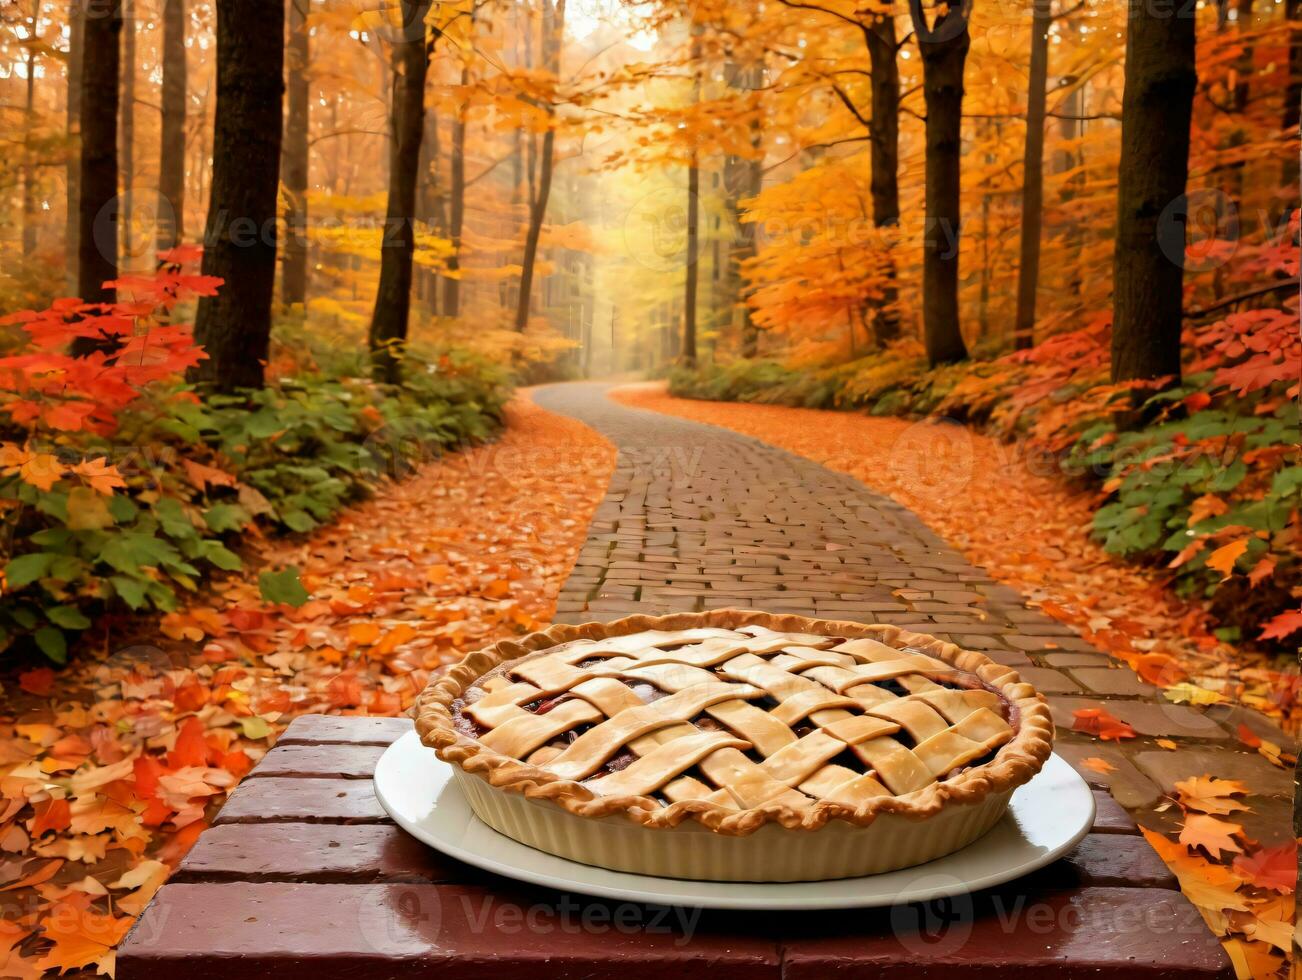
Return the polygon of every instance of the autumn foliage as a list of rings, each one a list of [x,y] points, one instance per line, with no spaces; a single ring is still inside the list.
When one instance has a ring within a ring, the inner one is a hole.
[[[382,479],[409,471],[409,460],[431,459],[448,446],[486,437],[494,427],[505,393],[499,373],[464,355],[444,353],[402,394],[386,393],[363,379],[305,371],[281,378],[266,389],[204,400],[180,382],[180,374],[203,357],[186,326],[173,318],[182,302],[220,289],[220,282],[185,272],[194,250],[174,250],[158,275],[119,280],[119,302],[105,306],[62,300],[45,310],[11,314],[3,325],[21,328],[27,340],[0,361],[0,412],[7,423],[0,451],[0,498],[6,529],[3,602],[0,606],[0,646],[31,640],[51,660],[64,661],[68,636],[87,629],[98,612],[175,609],[179,593],[193,592],[212,574],[244,567],[235,542],[266,530],[309,531]],[[112,350],[74,358],[64,351],[74,337],[113,338]],[[282,594],[293,596],[295,584],[285,580]]]

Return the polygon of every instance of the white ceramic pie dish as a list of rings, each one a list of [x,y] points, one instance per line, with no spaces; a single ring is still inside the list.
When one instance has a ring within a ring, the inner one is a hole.
[[[721,835],[691,820],[671,828],[647,829],[620,815],[591,818],[577,817],[551,802],[497,791],[480,779],[453,766],[452,777],[477,817],[487,826],[525,845],[575,862],[651,876],[716,881],[757,882],[818,881],[878,874],[929,862],[963,848],[985,835],[1004,815],[1013,790],[990,795],[978,804],[949,806],[936,815],[919,821],[893,814],[882,815],[865,828],[833,820],[816,832],[791,831],[778,824],[766,824],[748,836]]]

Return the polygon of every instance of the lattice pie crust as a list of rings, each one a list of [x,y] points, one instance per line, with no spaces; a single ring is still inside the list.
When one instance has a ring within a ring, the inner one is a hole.
[[[518,807],[519,797],[574,817],[598,820],[616,815],[648,829],[672,829],[688,821],[722,836],[744,837],[771,823],[793,832],[822,830],[831,821],[863,829],[888,814],[923,822],[949,808],[975,806],[994,796],[978,820],[948,820],[974,828],[997,820],[1011,790],[1036,774],[1051,751],[1053,725],[1042,699],[1009,668],[943,641],[888,626],[872,626],[727,610],[553,628],[472,654],[425,690],[418,704],[417,727],[424,742],[472,781],[471,804],[481,799],[495,814],[509,795],[511,814],[489,819],[493,825],[527,823],[538,807]],[[531,844],[560,852],[555,829]]]

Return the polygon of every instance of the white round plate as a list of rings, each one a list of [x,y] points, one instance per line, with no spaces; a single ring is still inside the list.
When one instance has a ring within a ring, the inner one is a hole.
[[[1095,803],[1087,783],[1063,760],[1054,754],[1036,777],[1014,793],[1006,816],[987,834],[963,850],[924,865],[872,876],[828,881],[781,883],[745,883],[684,880],[617,872],[573,862],[518,843],[480,823],[451,778],[451,770],[411,732],[394,742],[379,760],[374,777],[375,791],[382,806],[401,828],[442,853],[488,871],[530,883],[582,894],[661,905],[727,909],[788,910],[888,906],[972,892],[1017,878],[1054,861],[1074,847],[1094,825]]]

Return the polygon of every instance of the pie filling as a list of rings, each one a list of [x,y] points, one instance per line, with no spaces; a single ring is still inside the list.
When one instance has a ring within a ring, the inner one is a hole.
[[[458,731],[497,752],[580,783],[599,796],[646,796],[664,805],[697,799],[740,810],[775,802],[803,810],[822,800],[855,807],[875,797],[907,795],[989,761],[1016,734],[1017,707],[977,676],[916,650],[895,648],[873,639],[776,632],[752,625],[738,630],[711,628],[646,632],[598,640],[577,640],[498,667],[477,680],[452,707]]]

